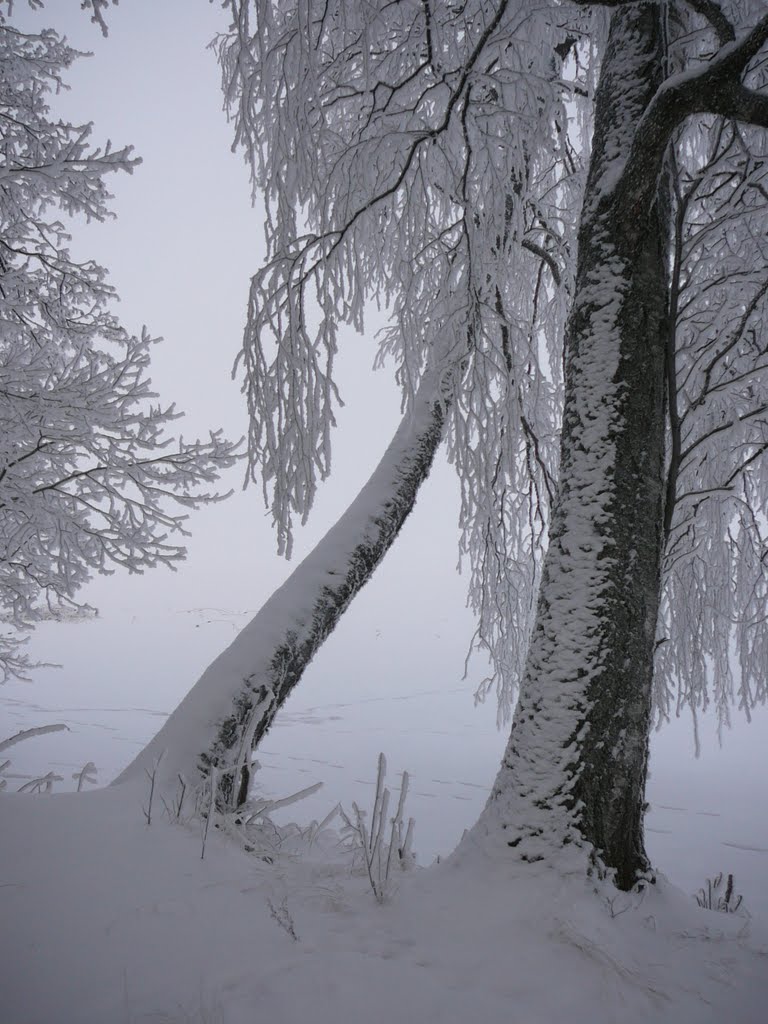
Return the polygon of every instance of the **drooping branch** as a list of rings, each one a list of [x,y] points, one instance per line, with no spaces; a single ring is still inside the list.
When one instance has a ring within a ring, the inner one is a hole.
[[[573,269],[574,233],[583,174],[574,140],[587,126],[569,133],[567,108],[584,118],[594,74],[567,61],[582,16],[558,9],[555,31],[547,4],[532,11],[527,0],[473,0],[456,10],[440,4],[388,5],[381,10],[349,0],[262,5],[236,0],[231,31],[216,41],[225,94],[241,144],[268,205],[268,262],[254,278],[240,365],[251,416],[251,475],[260,481],[275,524],[279,551],[290,554],[294,519],[307,519],[320,481],[328,475],[336,403],[334,364],[341,322],[362,329],[369,302],[385,303],[390,320],[382,335],[377,363],[392,362],[406,402],[411,400],[435,350],[447,345],[465,365],[446,419],[449,456],[461,478],[461,553],[470,563],[470,603],[480,616],[477,645],[492,652],[495,680],[507,706],[520,675],[535,583],[556,471],[561,384],[561,339]],[[505,637],[518,630],[520,652],[512,657]]]
[[[763,661],[768,644],[765,612],[766,592],[761,517],[768,493],[768,352],[765,339],[768,310],[768,194],[765,188],[766,135],[761,129],[720,119],[691,121],[680,133],[675,145],[679,184],[675,217],[679,226],[680,298],[675,325],[676,389],[679,412],[678,457],[669,463],[668,492],[674,487],[674,505],[668,504],[664,583],[655,670],[655,707],[661,717],[714,705],[722,728],[729,722],[733,703],[748,715],[755,702],[766,699]]]
[[[677,497],[677,482],[680,469],[682,440],[681,435],[681,417],[679,405],[677,362],[677,331],[683,258],[683,229],[687,204],[678,191],[676,208],[674,214],[671,248],[672,265],[670,274],[665,362],[667,385],[667,400],[670,436],[664,509],[664,529],[665,543],[669,540]],[[673,181],[665,183],[667,188],[675,188],[679,182],[679,168],[673,154],[670,161],[669,176]]]

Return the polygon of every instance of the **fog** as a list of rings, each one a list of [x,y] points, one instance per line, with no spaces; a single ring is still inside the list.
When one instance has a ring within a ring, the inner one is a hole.
[[[94,138],[134,144],[144,163],[132,175],[113,178],[115,222],[76,226],[72,249],[106,265],[122,298],[120,314],[127,327],[164,337],[154,356],[152,377],[160,397],[186,410],[185,436],[219,426],[235,437],[245,432],[245,405],[230,371],[240,342],[249,279],[264,254],[259,210],[251,208],[247,168],[230,151],[231,132],[221,111],[216,60],[205,46],[224,23],[224,11],[201,0],[132,0],[109,12],[110,36],[104,41],[74,0],[58,0],[40,15],[24,14],[25,24],[53,24],[94,57],[77,65],[56,105],[64,117],[95,122]],[[463,668],[474,622],[465,605],[465,580],[456,573],[458,494],[451,468],[440,461],[399,541],[315,660],[263,745],[258,785],[274,796],[322,779],[325,788],[295,815],[320,816],[338,801],[367,801],[379,750],[387,752],[391,776],[405,768],[413,777],[410,813],[416,818],[416,848],[424,861],[448,850],[481,808],[503,750],[506,730],[497,730],[495,700],[476,706],[473,695],[487,669],[480,659]],[[10,682],[0,692],[0,736],[52,721],[63,721],[71,731],[14,748],[13,770],[21,774],[55,769],[72,785],[71,773],[91,759],[105,784],[133,757],[206,666],[292,569],[274,554],[274,538],[258,486],[242,491],[242,468],[225,483],[235,491],[230,499],[191,516],[188,558],[179,571],[97,578],[81,597],[99,609],[98,617],[78,623],[43,623],[31,641],[32,656],[62,665],[37,670],[31,683]],[[750,725],[737,713],[720,749],[711,720],[702,722],[703,754],[695,759],[690,720],[679,720],[653,736],[650,849],[659,866],[690,890],[720,870],[733,871],[749,905],[767,908],[768,829],[764,755],[768,716],[761,708]],[[399,416],[399,396],[387,371],[371,373],[377,324],[374,318],[362,337],[350,332],[341,336],[340,383],[345,404],[334,440],[334,475],[321,490],[309,524],[297,534],[294,560],[299,561],[352,499],[382,454]]]

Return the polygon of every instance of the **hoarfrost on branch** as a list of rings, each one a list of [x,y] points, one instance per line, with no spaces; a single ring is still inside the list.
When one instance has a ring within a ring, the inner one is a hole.
[[[0,615],[11,629],[0,645],[0,676],[25,673],[31,665],[22,649],[24,629],[42,615],[76,608],[73,597],[94,572],[110,572],[118,566],[135,573],[161,564],[173,567],[184,555],[185,511],[221,497],[211,490],[220,472],[237,459],[237,447],[215,430],[208,439],[186,441],[168,431],[179,414],[173,405],[158,405],[147,374],[153,341],[145,329],[133,336],[111,312],[115,295],[104,268],[92,260],[77,261],[70,252],[67,219],[102,220],[110,215],[105,176],[116,171],[131,172],[138,162],[129,148],[93,147],[90,125],[75,125],[51,118],[49,96],[66,87],[63,76],[79,54],[51,29],[33,35],[13,28],[4,4],[0,10],[0,399]],[[89,6],[101,25],[105,3],[97,0]]]
[[[215,41],[236,142],[250,162],[254,189],[266,197],[268,261],[253,280],[241,364],[251,416],[250,473],[261,478],[282,553],[290,553],[294,515],[306,520],[319,482],[330,472],[334,409],[341,400],[332,377],[340,323],[362,329],[367,303],[376,302],[388,315],[376,362],[393,361],[406,407],[427,365],[459,366],[448,414],[448,446],[461,483],[461,552],[470,564],[469,600],[478,617],[476,643],[491,655],[492,677],[506,712],[522,671],[557,469],[563,326],[570,296],[594,88],[606,23],[601,4],[473,0],[460,5],[419,0],[378,6],[340,0],[276,5],[258,0],[228,0],[233,25]],[[740,111],[762,125],[764,4],[683,0],[663,4],[667,77],[637,137],[650,148],[660,111],[677,94],[697,114],[676,129],[662,179],[669,215],[670,310],[666,554],[655,671],[655,703],[659,715],[715,701],[724,722],[734,700],[747,711],[766,696],[764,668],[768,654],[766,603],[768,401],[763,319],[768,288],[764,133],[739,121]],[[749,71],[738,89],[722,88],[731,62],[743,67],[748,49]]]

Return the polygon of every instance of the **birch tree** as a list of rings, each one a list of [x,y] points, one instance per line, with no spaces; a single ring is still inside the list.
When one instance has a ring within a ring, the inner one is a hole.
[[[701,114],[762,127],[768,126],[768,101],[760,91],[760,53],[768,35],[768,20],[760,4],[728,11],[716,4],[691,0],[688,4],[615,3],[595,103],[595,125],[580,228],[576,289],[565,337],[566,379],[559,490],[554,507],[537,616],[509,744],[488,804],[475,833],[505,843],[526,861],[556,858],[565,848],[590,849],[593,857],[613,871],[618,884],[627,889],[648,866],[642,827],[656,638],[666,523],[673,560],[675,516],[691,494],[681,487],[680,469],[692,470],[692,453],[720,434],[715,421],[682,424],[681,392],[696,401],[701,391],[680,382],[691,359],[708,397],[719,382],[728,343],[711,337],[707,355],[700,354],[705,338],[681,339],[678,329],[683,308],[669,309],[668,222],[659,184],[678,131],[701,125]],[[712,489],[723,492],[737,479],[754,501],[761,477],[751,470],[764,450],[763,435],[743,435],[728,476]],[[753,349],[748,375],[760,380],[759,346]],[[748,324],[755,311],[743,296],[736,302]],[[692,630],[677,647],[696,646],[699,630]],[[704,21],[708,39],[708,53],[695,31]],[[758,423],[757,405],[738,425]],[[727,252],[728,240],[722,236],[712,254]],[[695,515],[705,494],[697,495],[687,515]],[[665,444],[668,412],[672,435],[669,456]],[[677,606],[668,600],[666,613],[674,619]],[[737,415],[717,425],[736,427]],[[674,330],[675,348],[664,353]],[[728,515],[716,525],[729,530]],[[695,151],[690,133],[684,140]]]
[[[146,330],[133,336],[112,313],[116,295],[104,268],[92,260],[76,260],[69,251],[68,220],[102,220],[109,216],[108,174],[132,171],[138,162],[129,148],[94,147],[89,125],[75,125],[53,118],[49,109],[50,95],[65,87],[66,71],[80,55],[51,29],[34,35],[17,30],[10,19],[11,4],[0,6],[0,411],[0,616],[11,628],[0,644],[0,675],[26,675],[32,665],[23,648],[25,632],[42,616],[77,612],[76,595],[94,572],[140,571],[160,565],[174,566],[183,558],[186,511],[219,498],[211,489],[221,470],[235,463],[238,448],[214,431],[207,440],[184,441],[168,429],[179,416],[173,405],[157,405],[148,372],[152,340]],[[104,0],[85,5],[104,28]]]
[[[163,769],[170,780],[216,765],[225,804],[245,798],[250,754],[313,655],[390,546],[413,503],[444,434],[462,478],[462,547],[470,563],[472,602],[478,613],[477,643],[492,653],[497,671],[488,684],[519,675],[525,645],[508,645],[505,621],[529,619],[554,471],[559,378],[558,338],[569,277],[569,213],[578,190],[579,166],[567,135],[564,103],[580,85],[560,80],[562,59],[550,38],[527,34],[522,6],[485,47],[481,7],[433,15],[425,5],[394,5],[383,12],[361,4],[310,5],[311,45],[306,46],[304,7],[231,4],[232,28],[215,43],[237,141],[250,160],[254,189],[266,198],[268,262],[253,280],[241,364],[251,419],[251,476],[261,484],[276,527],[279,551],[290,556],[295,516],[307,519],[319,482],[328,475],[337,394],[332,371],[339,327],[344,321],[362,330],[367,301],[389,305],[393,320],[381,339],[378,362],[393,361],[403,391],[404,419],[382,462],[350,509],[224,654],[212,664],[159,734],[123,775],[131,778],[164,751]],[[520,151],[499,144],[506,130],[520,136]],[[512,101],[518,91],[526,100],[519,110]],[[492,211],[479,197],[494,195]]]
[[[428,372],[450,382],[445,408],[448,445],[462,485],[462,542],[471,564],[471,597],[505,694],[519,691],[509,744],[493,792],[471,838],[527,862],[590,857],[626,888],[648,869],[641,821],[652,715],[715,699],[725,719],[734,695],[746,710],[765,697],[765,463],[764,230],[762,50],[768,31],[763,4],[685,0],[527,5],[509,0],[385,5],[229,3],[234,29],[218,43],[237,134],[267,201],[269,261],[254,279],[241,365],[252,418],[251,465],[273,512],[280,550],[290,551],[294,516],[308,516],[317,485],[328,474],[335,402],[333,366],[340,322],[362,327],[367,301],[381,301],[392,318],[381,340],[380,359],[394,361],[407,411]],[[244,758],[264,703],[244,671],[226,695],[247,694],[231,736],[213,755],[225,767]],[[532,633],[532,603],[547,529],[550,535]],[[589,146],[589,174],[580,175],[578,150]],[[196,748],[210,750],[210,718]]]

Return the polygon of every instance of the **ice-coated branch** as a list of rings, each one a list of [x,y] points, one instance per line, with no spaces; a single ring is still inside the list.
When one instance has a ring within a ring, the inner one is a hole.
[[[98,26],[105,38],[108,34],[108,27],[104,11],[111,5],[118,6],[120,0],[80,0],[80,5],[83,10],[91,12],[91,21]],[[20,4],[25,0],[0,0],[0,23],[4,18],[12,16],[14,4]],[[33,9],[42,9],[45,5],[45,0],[26,0],[27,5]]]
[[[691,124],[676,142],[674,155],[677,185],[673,206],[674,218],[672,298],[669,327],[674,346],[673,387],[677,417],[670,402],[671,449],[667,473],[666,544],[664,581],[655,674],[655,706],[661,716],[715,704],[721,727],[728,723],[734,703],[746,713],[766,696],[764,661],[768,647],[768,630],[763,609],[768,598],[764,560],[765,546],[762,512],[768,499],[768,347],[765,340],[768,309],[768,199],[765,164],[768,141],[763,130],[717,121],[696,128]]]
[[[573,233],[583,179],[574,139],[585,134],[592,70],[563,68],[580,15],[548,3],[533,10],[520,0],[490,4],[472,0],[457,10],[434,4],[387,5],[382,11],[347,0],[271,6],[240,0],[231,4],[232,27],[215,42],[237,147],[242,148],[267,204],[267,262],[253,279],[240,368],[251,417],[249,444],[252,476],[260,480],[277,532],[278,550],[290,555],[295,518],[307,519],[319,484],[329,473],[337,394],[333,365],[343,323],[361,330],[370,302],[386,307],[390,321],[381,333],[378,363],[392,362],[408,406],[438,346],[459,366],[447,420],[449,452],[461,481],[461,554],[470,561],[470,602],[479,613],[478,642],[494,659],[493,678],[508,702],[517,678],[556,471],[561,371],[560,341],[572,276]],[[566,100],[577,113],[578,127],[569,132]],[[519,636],[514,655],[505,638]]]
[[[95,764],[89,760],[80,770],[72,774],[72,779],[77,782],[77,792],[81,792],[85,783],[94,784],[98,783],[96,776],[97,770]]]
[[[102,220],[112,216],[106,180],[115,171],[132,172],[138,162],[130,147],[93,146],[91,125],[75,125],[50,115],[49,96],[65,86],[65,73],[80,55],[52,30],[27,35],[11,27],[9,6],[0,19],[0,121],[2,140],[0,155],[0,615],[13,629],[28,629],[40,616],[74,608],[77,592],[94,572],[111,572],[117,565],[135,573],[159,565],[174,567],[184,556],[183,538],[188,510],[219,499],[214,486],[221,472],[238,460],[238,447],[216,431],[200,441],[176,436],[172,425],[180,415],[172,404],[157,405],[148,370],[153,341],[145,328],[136,336],[122,325],[112,310],[116,294],[105,269],[92,260],[74,260],[69,250],[68,217]],[[33,667],[12,635],[0,642],[0,672],[21,675]],[[106,0],[85,3],[103,29]]]
[[[14,745],[27,739],[49,734],[60,731],[68,731],[68,727],[64,724],[59,723],[27,729],[11,736],[0,742],[0,753]]]

